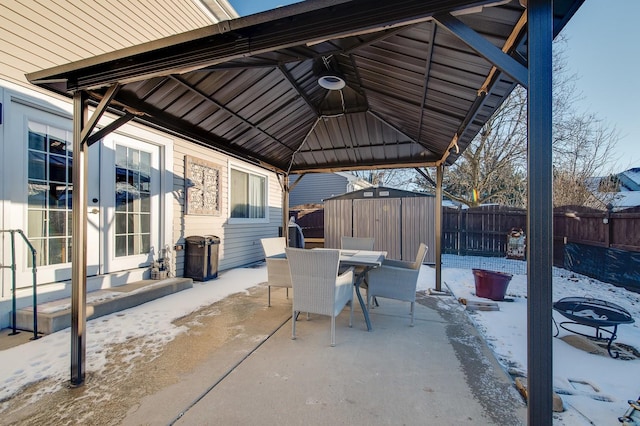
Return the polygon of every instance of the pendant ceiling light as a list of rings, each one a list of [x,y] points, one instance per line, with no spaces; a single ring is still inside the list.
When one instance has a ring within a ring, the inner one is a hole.
[[[346,83],[344,79],[338,74],[334,72],[330,72],[323,75],[318,78],[318,84],[322,87],[328,90],[340,90],[344,88]]]

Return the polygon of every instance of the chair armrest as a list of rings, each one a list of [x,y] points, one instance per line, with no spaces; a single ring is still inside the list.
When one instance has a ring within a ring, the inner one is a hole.
[[[353,287],[354,273],[354,268],[350,267],[348,270],[336,277],[336,282],[334,308],[334,315],[337,315],[340,311],[345,306],[348,301],[352,301],[353,299],[354,285]]]
[[[419,269],[415,269],[403,267],[391,266],[384,264],[380,267],[368,271],[369,277],[378,276],[385,277],[397,277],[398,279],[409,280],[417,278],[420,271]]]
[[[413,271],[413,264],[412,262],[404,261],[399,260],[385,259],[382,264],[383,266],[388,267],[386,266],[408,269],[412,269]]]
[[[264,259],[286,259],[286,253],[282,252],[284,253],[280,253],[269,256]]]
[[[284,257],[266,257],[268,285],[276,287],[292,287],[290,271],[288,259]]]
[[[410,269],[384,265],[368,272],[368,294],[374,297],[376,296],[387,297],[400,300],[415,301],[415,296],[418,277],[420,269]]]
[[[355,272],[355,267],[351,266],[337,277],[336,282],[336,286],[347,284],[353,285]]]

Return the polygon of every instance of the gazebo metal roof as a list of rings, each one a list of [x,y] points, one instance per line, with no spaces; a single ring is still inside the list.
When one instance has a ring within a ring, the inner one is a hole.
[[[527,85],[526,60],[527,56],[526,11],[518,1],[414,0],[322,1],[312,0],[248,17],[222,22],[208,27],[27,75],[30,82],[66,95],[79,90],[87,91],[94,102],[102,100],[110,85],[120,85],[109,105],[111,111],[134,114],[137,121],[178,134],[195,142],[230,153],[276,171],[293,173],[452,164],[517,84]],[[557,35],[581,1],[554,1],[554,31]],[[328,90],[318,85],[318,77],[329,71],[342,77],[347,85],[341,90]]]
[[[551,290],[552,282],[551,42],[585,0],[350,0],[309,0],[287,7],[206,27],[198,30],[27,75],[29,82],[74,98],[74,196],[72,272],[72,384],[84,381],[84,337],[86,290],[86,162],[88,146],[127,121],[132,119],[269,168],[284,176],[285,200],[289,173],[420,166],[437,166],[436,198],[441,200],[443,166],[452,164],[518,83],[528,89],[528,235],[527,258],[528,310],[528,423],[551,426],[552,398]],[[345,81],[343,90],[321,89],[317,81],[328,70]],[[109,125],[94,132],[99,117],[108,110],[122,116]],[[440,261],[436,262],[436,287],[441,280]],[[87,98],[97,107],[89,119]],[[436,232],[441,232],[441,222],[436,211]],[[441,248],[436,238],[437,260]]]

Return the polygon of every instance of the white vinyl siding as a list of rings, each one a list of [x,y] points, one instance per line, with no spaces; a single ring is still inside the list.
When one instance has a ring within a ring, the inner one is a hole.
[[[206,235],[216,235],[221,241],[219,248],[220,270],[229,269],[258,261],[264,258],[260,242],[261,238],[278,236],[279,228],[282,224],[282,192],[275,174],[260,168],[246,165],[224,154],[176,138],[174,148],[173,180],[174,208],[174,226],[173,231],[174,245],[185,245],[185,238],[189,236]],[[267,220],[260,223],[229,223],[229,171],[232,164],[243,170],[267,177]],[[221,209],[219,215],[185,215],[185,156],[202,159],[220,166],[221,171],[220,184]],[[181,276],[184,269],[185,251],[175,251],[176,275]]]
[[[307,204],[315,204],[322,203],[325,199],[346,193],[348,189],[348,181],[345,177],[332,173],[321,173],[313,174],[313,173],[304,176],[295,186],[294,189],[290,192],[289,205],[291,207]],[[299,178],[293,175],[290,182],[291,186]]]
[[[33,87],[27,83],[24,74],[136,45],[211,25],[211,15],[207,13],[192,0],[175,1],[170,0],[51,0],[38,2],[31,0],[2,0],[0,4],[0,78],[24,86]]]

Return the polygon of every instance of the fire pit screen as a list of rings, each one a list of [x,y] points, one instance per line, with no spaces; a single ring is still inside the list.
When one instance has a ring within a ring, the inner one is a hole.
[[[610,356],[614,358],[619,358],[619,353],[612,354],[611,345],[617,334],[617,328],[619,324],[627,324],[635,322],[630,313],[619,305],[599,299],[579,297],[568,297],[559,300],[553,304],[553,309],[571,321],[565,321],[560,323],[560,327],[568,331],[587,337],[593,337],[599,340],[607,340],[607,350]],[[595,328],[595,336],[586,335],[577,331],[573,326],[580,325]],[[613,326],[613,330],[606,329]],[[558,332],[554,335],[557,336]]]

